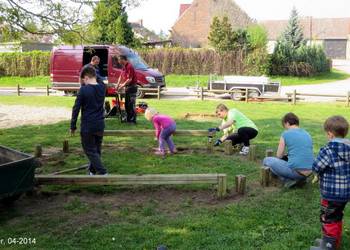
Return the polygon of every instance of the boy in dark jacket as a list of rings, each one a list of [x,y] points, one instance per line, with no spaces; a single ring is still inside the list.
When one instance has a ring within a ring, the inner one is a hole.
[[[81,130],[80,128],[81,141],[83,149],[90,162],[89,167],[90,175],[98,174],[103,175],[107,173],[101,161],[101,147],[104,130],[104,102],[106,89],[104,83],[96,81],[96,70],[92,67],[84,67],[81,73],[81,77],[84,83],[79,90],[72,112],[71,127],[71,134],[74,135],[76,128],[77,119],[81,109]]]
[[[314,162],[313,167],[313,171],[319,175],[321,196],[321,211],[320,220],[322,224],[322,228],[323,238],[315,241],[318,246],[309,248],[312,250],[335,249],[340,247],[342,232],[342,226],[343,212],[346,205],[350,198],[350,141],[345,138],[348,132],[349,124],[345,118],[341,116],[334,116],[327,119],[324,124],[324,129],[327,134],[329,141],[327,145],[320,149],[319,155]]]

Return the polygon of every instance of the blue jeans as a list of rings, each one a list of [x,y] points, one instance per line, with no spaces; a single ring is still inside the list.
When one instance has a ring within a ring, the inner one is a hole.
[[[89,160],[89,171],[94,174],[106,174],[107,172],[101,161],[101,146],[103,138],[103,132],[100,132],[96,133],[81,133],[81,141],[83,149],[85,153]]]
[[[265,157],[263,161],[263,165],[269,167],[270,167],[271,171],[276,175],[284,182],[291,180],[301,180],[306,179],[306,177],[301,175],[294,170],[288,167],[288,162],[283,160],[276,157]]]
[[[174,123],[171,124],[171,125],[166,128],[161,130],[159,138],[159,147],[160,151],[165,152],[165,145],[168,144],[169,150],[173,153],[175,149],[175,146],[172,139],[171,135],[175,132],[176,128],[176,124]]]

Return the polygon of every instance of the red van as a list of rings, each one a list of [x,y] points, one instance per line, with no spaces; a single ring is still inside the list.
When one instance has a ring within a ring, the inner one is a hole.
[[[92,57],[96,55],[100,57],[100,62],[99,66],[101,76],[107,78],[107,95],[116,95],[116,90],[112,84],[116,83],[122,71],[122,67],[118,62],[118,55],[126,55],[130,63],[134,66],[137,76],[137,83],[140,87],[149,88],[165,87],[165,77],[158,71],[150,68],[136,52],[124,46],[114,45],[90,45],[84,46],[80,45],[78,46],[61,46],[53,48],[51,55],[50,73],[53,89],[66,91],[64,93],[74,93],[80,88],[79,77],[82,67],[90,62]],[[138,97],[143,97],[146,92],[138,90]]]

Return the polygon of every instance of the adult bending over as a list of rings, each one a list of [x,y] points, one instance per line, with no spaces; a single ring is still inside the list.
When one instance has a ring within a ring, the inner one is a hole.
[[[280,178],[284,183],[286,187],[291,187],[299,182],[303,182],[311,173],[313,161],[313,146],[312,139],[309,133],[303,129],[299,127],[299,118],[293,113],[287,113],[282,119],[282,125],[286,130],[281,135],[276,156],[277,157],[266,157],[263,161],[263,165],[270,167],[272,172]],[[286,157],[285,153],[286,148],[288,153]]]
[[[219,118],[223,119],[221,125],[215,128],[208,129],[211,131],[218,131],[223,130],[224,134],[222,137],[215,142],[214,146],[218,146],[226,140],[231,140],[233,145],[243,143],[244,145],[239,153],[246,156],[249,152],[250,140],[256,137],[258,133],[258,129],[256,125],[251,120],[238,110],[234,108],[229,110],[224,104],[219,104],[216,109],[216,114]]]

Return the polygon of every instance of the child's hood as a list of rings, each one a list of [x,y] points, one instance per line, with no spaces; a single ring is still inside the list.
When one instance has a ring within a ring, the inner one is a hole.
[[[346,139],[334,139],[336,140],[332,140],[328,145],[332,151],[336,153],[340,158],[346,161],[350,161],[350,140]]]

